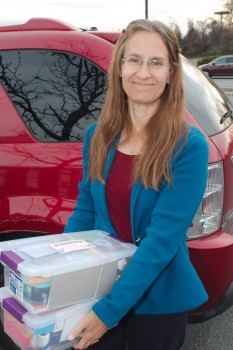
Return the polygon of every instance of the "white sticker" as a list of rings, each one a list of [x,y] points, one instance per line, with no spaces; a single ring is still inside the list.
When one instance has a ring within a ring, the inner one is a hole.
[[[74,251],[82,250],[87,249],[95,247],[94,246],[85,241],[81,239],[80,240],[64,241],[56,243],[49,244],[49,246],[55,250],[60,253],[66,253]]]

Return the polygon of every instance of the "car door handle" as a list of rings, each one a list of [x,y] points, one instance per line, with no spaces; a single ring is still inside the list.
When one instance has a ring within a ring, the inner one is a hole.
[[[233,167],[233,155],[231,158],[231,163]]]

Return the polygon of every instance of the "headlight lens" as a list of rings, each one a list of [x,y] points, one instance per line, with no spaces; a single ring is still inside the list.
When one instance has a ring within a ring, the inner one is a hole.
[[[205,193],[201,204],[193,220],[192,226],[189,229],[187,233],[187,239],[195,239],[207,236],[217,231],[220,227],[221,222],[223,201],[224,188],[223,165],[221,161],[216,163],[209,164],[208,171],[208,178]]]

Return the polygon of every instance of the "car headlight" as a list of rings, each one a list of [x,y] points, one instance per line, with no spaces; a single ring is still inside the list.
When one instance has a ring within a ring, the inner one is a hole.
[[[220,228],[222,213],[224,185],[223,168],[223,163],[221,162],[209,164],[208,169],[208,178],[205,193],[201,204],[187,233],[187,239],[197,239],[202,237],[207,236],[215,232]]]

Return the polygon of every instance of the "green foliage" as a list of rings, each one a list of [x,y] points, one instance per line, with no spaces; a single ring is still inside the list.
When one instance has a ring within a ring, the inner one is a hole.
[[[204,64],[206,64],[210,62],[219,56],[214,55],[216,56],[208,56],[201,58],[197,61],[197,66]]]

